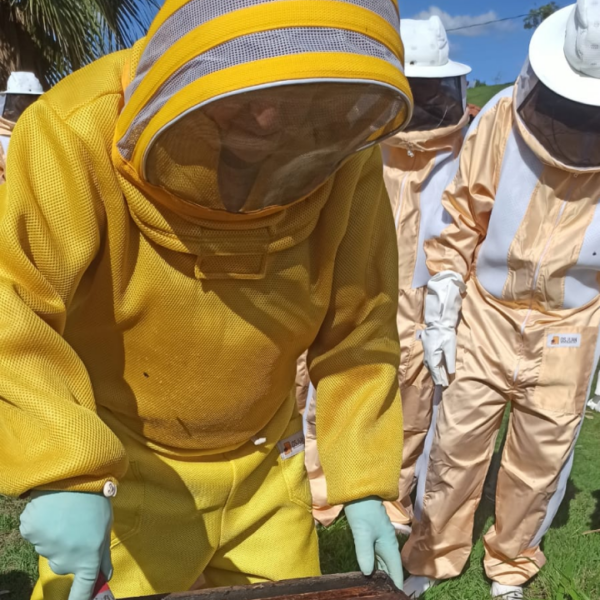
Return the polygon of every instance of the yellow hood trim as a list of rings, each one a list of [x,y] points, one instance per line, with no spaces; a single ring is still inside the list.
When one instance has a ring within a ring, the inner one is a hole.
[[[404,52],[398,33],[386,20],[369,10],[333,0],[291,0],[257,5],[220,16],[196,28],[173,45],[152,67],[128,101],[117,125],[118,137],[124,136],[134,119],[156,94],[167,80],[187,63],[215,47],[242,36],[269,30],[304,27],[322,27],[353,31],[371,38],[384,45],[403,63]],[[314,74],[307,70],[306,78],[322,77],[320,66],[316,62]],[[240,90],[247,87],[245,78],[241,78]],[[298,56],[291,55],[292,60]]]
[[[167,21],[177,12],[186,5],[190,3],[191,0],[167,0],[152,23],[147,35],[148,40],[156,34],[163,24]],[[398,0],[390,0],[391,4],[395,7],[397,13],[399,14]]]

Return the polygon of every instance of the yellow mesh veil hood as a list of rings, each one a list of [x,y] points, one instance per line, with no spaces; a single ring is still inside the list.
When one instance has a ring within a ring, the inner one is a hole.
[[[221,98],[252,90],[315,82],[359,83],[378,86],[402,99],[402,108],[388,126],[375,133],[371,141],[375,142],[400,130],[412,113],[412,96],[403,72],[404,50],[398,33],[400,17],[396,0],[166,0],[143,42],[138,46],[126,85],[124,106],[117,124],[113,148],[113,159],[118,169],[128,180],[157,201],[180,213],[211,218],[204,206],[197,206],[150,182],[145,172],[149,149],[160,134],[195,109]],[[206,194],[217,194],[214,170],[208,164],[199,183]],[[261,216],[279,209],[274,207],[259,212]]]

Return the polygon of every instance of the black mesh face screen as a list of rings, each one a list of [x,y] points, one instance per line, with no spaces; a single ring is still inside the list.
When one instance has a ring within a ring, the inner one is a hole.
[[[186,201],[212,209],[238,213],[256,212],[274,206],[285,206],[306,197],[326,181],[347,158],[357,151],[375,143],[397,129],[396,123],[405,101],[395,90],[380,85],[324,82],[259,89],[225,97],[191,111],[165,129],[151,145],[144,169],[149,182]],[[218,189],[218,195],[206,191]]]
[[[425,131],[438,129],[458,124],[464,115],[464,110],[462,92],[462,77],[451,77],[447,78],[408,78],[413,93],[415,106],[413,117],[405,131]]]
[[[40,97],[38,95],[30,94],[6,94],[3,109],[1,116],[9,121],[16,122],[23,112]]]
[[[557,94],[542,83],[538,82],[520,107],[519,114],[532,134],[553,157],[568,166],[587,168],[600,166],[600,107],[586,105],[572,101]]]

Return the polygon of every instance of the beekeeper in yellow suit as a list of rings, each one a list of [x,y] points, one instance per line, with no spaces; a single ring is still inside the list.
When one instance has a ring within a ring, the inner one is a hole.
[[[459,576],[471,552],[474,518],[507,403],[512,409],[496,488],[496,521],[484,537],[486,574],[492,581],[491,596],[508,600],[521,600],[524,586],[547,562],[540,545],[563,501],[600,348],[600,2],[581,0],[549,17],[533,35],[527,63],[514,88],[501,93],[478,115],[463,145],[458,173],[444,195],[444,205],[453,219],[450,225],[425,247],[431,273],[425,307],[424,357],[436,383],[449,386],[444,393],[423,486],[419,482],[412,533],[402,553],[412,577],[406,582],[406,593],[418,597],[440,580]],[[456,378],[450,377],[456,361]]]
[[[305,0],[283,1],[166,0],[147,36],[130,50],[107,56],[66,78],[25,113],[14,131],[9,158],[10,179],[0,192],[0,454],[0,493],[16,496],[32,490],[32,499],[21,518],[21,531],[42,557],[34,598],[88,600],[99,572],[108,577],[117,598],[191,589],[203,577],[209,587],[319,574],[317,541],[310,510],[311,500],[304,466],[302,429],[292,390],[297,357],[309,347],[308,365],[321,399],[319,413],[321,454],[332,503],[345,503],[362,570],[384,567],[401,586],[402,572],[396,539],[381,500],[396,498],[400,467],[402,418],[397,383],[397,254],[391,210],[383,182],[378,142],[402,128],[413,109],[404,71],[396,0]]]

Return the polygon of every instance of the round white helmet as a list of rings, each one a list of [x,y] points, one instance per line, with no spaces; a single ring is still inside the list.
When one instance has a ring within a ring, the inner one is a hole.
[[[535,32],[530,45],[529,58],[531,66],[538,79],[558,95],[586,105],[600,106],[600,2],[596,0],[579,0],[576,4],[563,8],[546,19]]]
[[[41,84],[33,72],[12,72],[7,83],[7,88],[4,94],[33,95],[39,95],[43,94],[43,89]]]
[[[407,77],[422,78],[439,78],[463,76],[471,72],[471,68],[466,65],[449,60],[449,43],[446,31],[442,22],[438,16],[433,16],[426,20],[401,19],[401,35],[405,49],[405,73]]]

